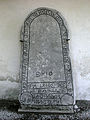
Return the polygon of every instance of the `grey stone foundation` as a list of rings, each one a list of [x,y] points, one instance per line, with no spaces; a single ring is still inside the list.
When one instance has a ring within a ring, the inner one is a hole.
[[[79,108],[75,110],[75,113],[71,114],[49,114],[45,113],[44,115],[44,113],[42,114],[38,113],[40,114],[36,113],[26,113],[28,112],[24,113],[18,113],[18,108],[20,108],[20,104],[18,100],[0,100],[0,120],[90,120],[90,101],[88,101],[80,100],[76,101],[76,103],[78,107]]]

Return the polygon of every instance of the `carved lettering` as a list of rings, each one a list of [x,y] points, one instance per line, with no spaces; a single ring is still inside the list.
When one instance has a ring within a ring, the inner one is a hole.
[[[34,110],[37,106],[37,110],[41,108],[47,109],[47,110],[52,108],[52,109],[65,112],[69,112],[73,111],[73,87],[71,66],[70,59],[68,53],[68,41],[67,43],[68,36],[68,32],[63,20],[60,14],[55,10],[50,9],[46,8],[41,8],[34,10],[26,19],[21,33],[22,45],[22,58],[20,78],[21,80],[21,89],[20,100],[21,106],[24,110],[27,109],[33,108]]]

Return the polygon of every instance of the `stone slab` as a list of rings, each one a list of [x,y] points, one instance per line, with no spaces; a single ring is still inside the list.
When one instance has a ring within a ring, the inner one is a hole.
[[[69,112],[69,113],[73,111],[73,107],[71,109],[66,110],[66,105],[68,109],[70,105],[72,107],[74,103],[73,86],[72,74],[70,58],[69,57],[69,49],[67,40],[68,38],[68,31],[64,23],[64,21],[62,17],[59,13],[58,11],[46,8],[39,8],[31,12],[31,13],[26,19],[24,23],[24,25],[21,32],[22,50],[21,68],[20,70],[21,88],[19,100],[21,104],[22,110],[18,110],[21,111],[28,111],[45,112],[43,111],[52,112],[60,112],[64,113]],[[63,110],[61,109],[63,106]],[[42,107],[42,110],[38,110],[41,109]],[[60,105],[60,110],[59,108]]]

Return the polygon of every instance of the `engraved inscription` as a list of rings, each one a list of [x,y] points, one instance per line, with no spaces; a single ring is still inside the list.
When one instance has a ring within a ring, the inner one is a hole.
[[[49,16],[42,15],[34,19],[30,27],[30,44],[29,61],[29,66],[30,68],[28,72],[28,81],[30,82],[35,81],[39,82],[46,81],[53,81],[58,80],[65,81],[64,69],[63,60],[62,49],[61,42],[61,38],[59,26],[56,20],[50,16]]]
[[[21,33],[22,49],[21,70],[20,69],[21,89],[20,100],[21,106],[25,109],[35,108],[39,109],[43,108],[48,110],[49,109],[53,109],[61,111],[73,111],[73,107],[72,106],[74,102],[73,90],[72,73],[70,59],[68,54],[69,50],[67,39],[68,39],[68,34],[67,29],[61,16],[56,10],[54,10],[46,8],[39,8],[32,12],[26,19],[23,27]]]

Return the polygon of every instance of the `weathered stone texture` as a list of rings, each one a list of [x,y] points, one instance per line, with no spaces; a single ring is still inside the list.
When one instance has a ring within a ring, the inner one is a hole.
[[[48,112],[73,112],[73,105],[74,101],[72,79],[72,75],[71,66],[68,49],[68,41],[67,43],[68,36],[68,32],[63,20],[60,14],[56,11],[51,9],[45,8],[39,8],[32,12],[26,19],[24,23],[24,25],[21,32],[22,52],[21,74],[20,76],[21,82],[21,88],[20,101],[23,111],[24,109],[32,111],[32,107],[34,109],[33,111],[43,112],[47,111]]]

